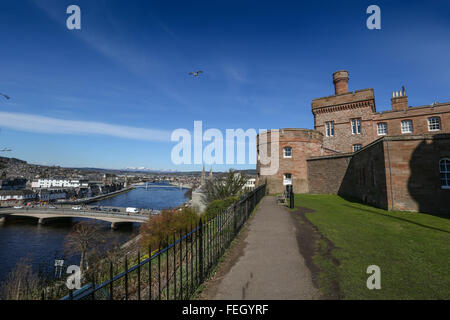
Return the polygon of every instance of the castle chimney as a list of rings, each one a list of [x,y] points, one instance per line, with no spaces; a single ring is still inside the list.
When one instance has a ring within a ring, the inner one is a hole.
[[[405,88],[403,85],[401,91],[394,91],[391,100],[392,105],[392,109],[393,111],[406,110],[408,107],[408,98],[406,94]]]
[[[342,70],[333,73],[333,81],[335,88],[335,95],[346,93],[348,92],[348,82],[349,78],[348,76],[348,72],[344,70]]]

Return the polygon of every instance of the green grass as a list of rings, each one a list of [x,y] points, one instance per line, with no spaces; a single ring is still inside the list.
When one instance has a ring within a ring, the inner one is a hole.
[[[331,241],[336,247],[332,252],[332,256],[338,259],[340,263],[337,267],[325,254],[327,243],[322,240],[316,243],[316,254],[314,260],[321,270],[319,277],[319,285],[324,294],[328,291],[333,280],[338,280],[340,293],[344,299],[450,299],[450,219],[419,213],[387,211],[348,201],[334,195],[295,195],[295,206],[306,207],[317,211],[313,213],[307,213],[306,217],[317,227],[320,233]],[[369,265],[378,265],[381,270],[381,290],[367,290],[366,282],[369,275],[365,271]]]

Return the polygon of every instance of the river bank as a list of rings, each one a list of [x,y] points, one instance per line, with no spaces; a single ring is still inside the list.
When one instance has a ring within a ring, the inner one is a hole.
[[[64,257],[64,249],[63,244],[65,238],[75,224],[86,219],[79,218],[63,219],[44,225],[38,225],[35,219],[28,218],[18,219],[7,220],[0,228],[0,242],[3,248],[0,252],[0,282],[6,278],[8,274],[22,257],[28,257],[35,273],[41,268],[47,268],[51,274],[53,271],[54,258],[64,259],[66,264],[78,264],[78,257]],[[160,188],[135,188],[127,191],[123,190],[91,204],[95,206],[123,208],[130,207],[158,210],[178,207],[188,200],[184,195],[186,190],[175,187],[164,187]],[[112,240],[107,242],[123,244],[125,248],[132,247],[139,241],[136,237],[140,223],[136,223],[129,227],[125,227],[112,231],[108,222],[100,222],[102,236]]]
[[[127,188],[112,192],[107,194],[95,196],[95,197],[84,198],[71,201],[60,201],[56,203],[61,204],[67,204],[71,205],[78,204],[88,204],[94,202],[101,201],[109,198],[114,197],[123,193],[128,192],[134,189],[134,187],[132,186]]]

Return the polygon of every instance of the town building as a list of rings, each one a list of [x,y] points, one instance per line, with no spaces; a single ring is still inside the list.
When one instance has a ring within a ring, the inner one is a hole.
[[[66,199],[67,195],[67,194],[66,190],[62,189],[42,189],[37,191],[37,196],[40,201],[47,202],[58,201],[56,200]]]
[[[74,179],[70,179],[62,177],[56,177],[54,178],[45,178],[34,180],[31,187],[34,189],[43,188],[73,188],[88,187],[88,181],[86,180]]]
[[[20,178],[8,178],[10,179],[6,179],[0,180],[0,189],[3,190],[19,190],[24,189],[26,188],[27,180],[28,179]]]
[[[23,203],[27,201],[31,201],[36,199],[36,195],[33,191],[29,190],[0,190],[0,201],[3,202],[16,202]]]
[[[334,95],[312,100],[312,111],[314,118],[314,130],[302,129],[284,129],[269,131],[257,136],[258,157],[257,168],[259,181],[267,182],[270,193],[282,193],[288,185],[292,185],[295,193],[337,194],[389,210],[406,210],[435,213],[450,213],[448,202],[450,195],[450,103],[433,103],[429,105],[415,107],[409,106],[408,98],[405,88],[394,92],[391,99],[392,109],[381,113],[376,111],[374,89],[365,89],[352,92],[348,91],[348,71],[338,71],[333,74]],[[261,150],[270,156],[272,149],[278,152],[278,172],[264,175],[264,170],[271,165],[261,162]],[[279,135],[278,150],[273,149],[272,139],[275,133]]]

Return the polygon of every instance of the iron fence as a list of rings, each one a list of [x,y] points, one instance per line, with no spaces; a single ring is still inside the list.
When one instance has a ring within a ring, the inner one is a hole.
[[[62,300],[176,300],[189,299],[210,273],[238,233],[266,192],[266,186],[262,185],[246,195],[221,213],[209,220],[202,220],[196,225],[167,239],[165,247],[148,248],[145,255],[139,250],[133,254],[129,253],[120,260],[104,264],[86,276],[85,284],[80,290],[67,290],[66,295]],[[42,292],[42,299],[46,299],[46,293]]]

